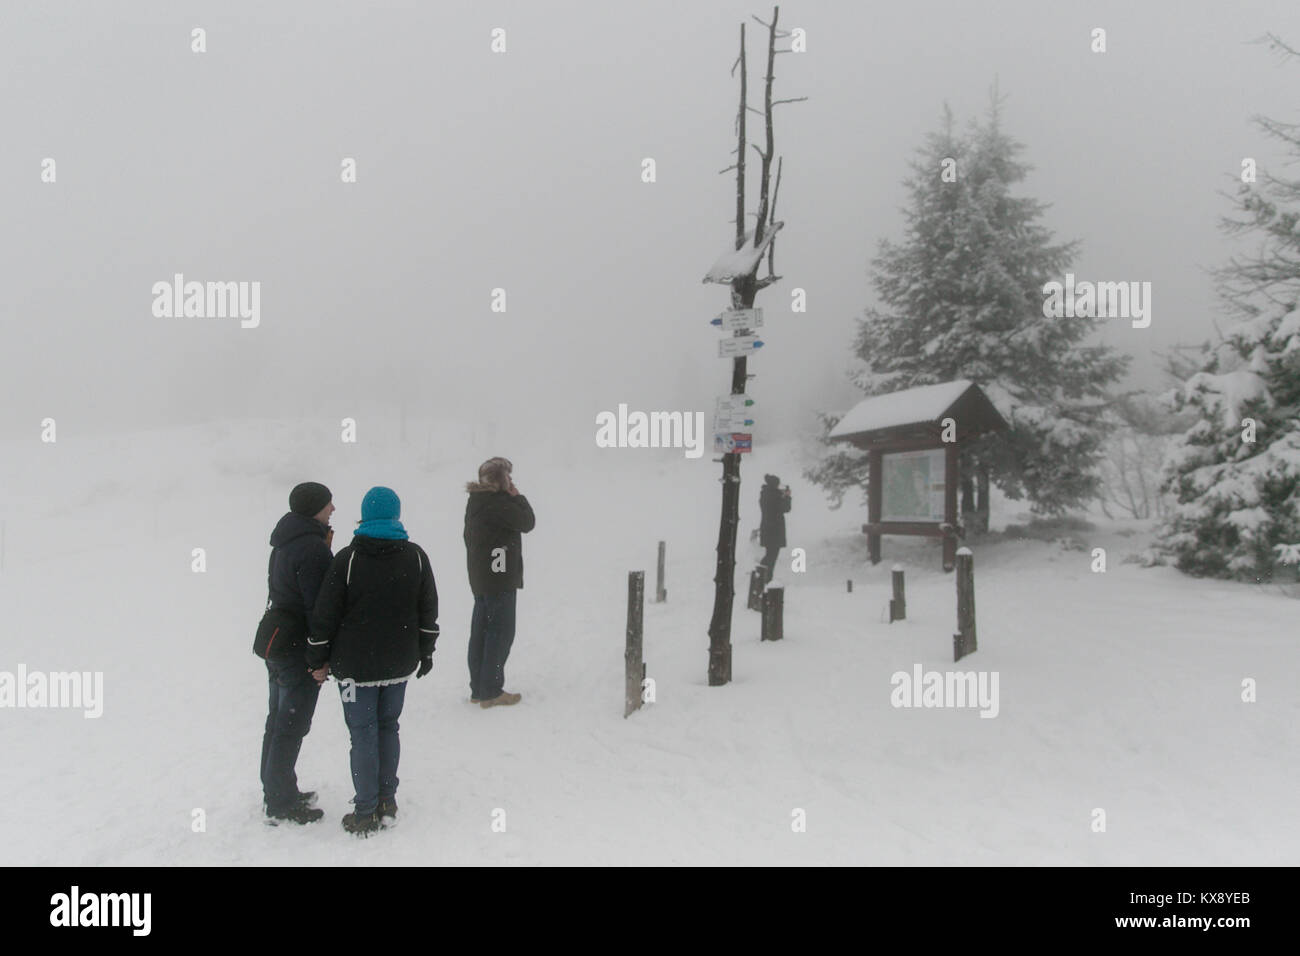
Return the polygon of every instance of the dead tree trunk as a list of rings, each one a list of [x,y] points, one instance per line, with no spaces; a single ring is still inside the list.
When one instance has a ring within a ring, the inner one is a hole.
[[[708,679],[709,686],[723,686],[731,680],[731,623],[735,592],[734,583],[736,543],[739,520],[740,452],[723,454],[722,496],[715,579],[715,600],[709,630],[710,641]],[[760,194],[753,240],[755,248],[761,248],[769,215],[769,192],[774,146],[772,90],[779,7],[775,7],[768,29],[768,50],[764,97],[765,151],[754,146],[761,156]],[[742,23],[739,62],[740,70],[740,100],[737,123],[736,198],[735,249],[740,250],[746,241],[745,218],[745,200],[747,85],[744,26]],[[731,279],[731,309],[751,309],[758,291],[778,278],[772,274],[759,281],[756,275],[760,256],[748,274]],[[730,394],[744,395],[748,377],[747,357],[734,358]]]

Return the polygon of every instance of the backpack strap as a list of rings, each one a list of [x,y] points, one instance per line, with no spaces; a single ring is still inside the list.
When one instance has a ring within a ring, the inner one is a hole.
[[[271,607],[271,580],[275,557],[278,549],[273,547],[268,561],[267,584],[267,597],[266,608],[268,611]]]

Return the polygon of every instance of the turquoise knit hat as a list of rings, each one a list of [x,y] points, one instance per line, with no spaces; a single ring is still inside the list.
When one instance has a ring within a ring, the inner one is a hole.
[[[400,500],[398,496],[392,489],[382,486],[374,486],[364,496],[361,506],[361,517],[363,522],[378,520],[395,520],[400,518]]]

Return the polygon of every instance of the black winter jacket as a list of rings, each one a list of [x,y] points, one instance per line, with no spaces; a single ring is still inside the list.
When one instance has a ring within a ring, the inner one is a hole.
[[[271,606],[291,610],[308,619],[332,557],[325,540],[327,527],[314,518],[289,512],[280,519],[270,537],[270,543],[273,549],[268,566],[268,596]]]
[[[760,492],[761,523],[760,528],[760,546],[765,547],[786,547],[785,513],[790,512],[791,500],[778,486],[764,484]]]
[[[475,596],[500,593],[523,587],[523,568],[521,535],[535,528],[535,515],[525,496],[484,489],[469,492],[465,517],[464,539],[467,549],[467,569],[472,592]]]
[[[439,630],[436,582],[426,553],[414,542],[354,535],[353,541],[334,557],[316,602],[306,656],[309,667],[316,668],[329,661],[331,674],[340,680],[352,680],[359,684],[397,681],[410,677],[422,658],[433,654]]]

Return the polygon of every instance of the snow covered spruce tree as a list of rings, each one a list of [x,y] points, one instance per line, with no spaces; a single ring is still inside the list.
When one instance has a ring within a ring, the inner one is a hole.
[[[1294,561],[1300,537],[1300,181],[1261,173],[1257,180],[1246,167],[1233,202],[1235,212],[1222,223],[1229,234],[1245,234],[1262,240],[1253,256],[1232,259],[1217,274],[1220,297],[1232,321],[1217,344],[1205,345],[1200,366],[1170,398],[1176,408],[1193,408],[1199,417],[1176,442],[1166,466],[1167,485],[1176,502],[1162,530],[1160,546],[1181,570],[1196,575],[1271,581],[1280,559]],[[1259,118],[1256,125],[1300,159],[1300,126]],[[1300,54],[1270,35],[1269,42],[1290,58]]]
[[[866,310],[853,348],[863,367],[854,380],[869,396],[964,378],[982,385],[1012,427],[1009,431],[981,438],[962,449],[962,519],[969,529],[987,531],[990,481],[1012,499],[1029,498],[1034,511],[1055,515],[1096,495],[1099,484],[1094,470],[1104,436],[1105,389],[1123,373],[1127,360],[1107,348],[1082,345],[1097,329],[1098,319],[1044,317],[1044,283],[1062,280],[1078,244],[1056,244],[1040,220],[1046,205],[1011,193],[1031,168],[1018,159],[1024,147],[1001,128],[1001,100],[994,90],[985,119],[962,134],[954,132],[951,112],[945,108],[942,129],[930,135],[911,164],[905,236],[901,242],[882,241],[871,278],[882,305]],[[807,476],[824,486],[837,502],[852,484],[866,485],[866,455],[835,447]],[[827,431],[836,421],[826,416]]]

